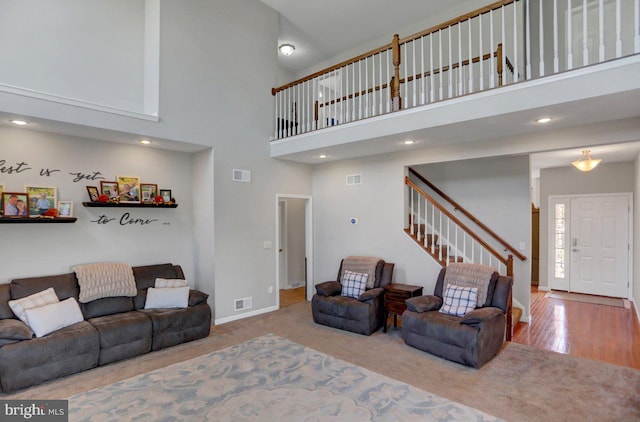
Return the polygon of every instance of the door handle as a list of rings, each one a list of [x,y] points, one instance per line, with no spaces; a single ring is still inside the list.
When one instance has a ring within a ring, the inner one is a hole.
[[[279,252],[283,252],[283,249],[279,249]]]
[[[573,252],[578,252],[581,250],[577,249],[572,249]]]

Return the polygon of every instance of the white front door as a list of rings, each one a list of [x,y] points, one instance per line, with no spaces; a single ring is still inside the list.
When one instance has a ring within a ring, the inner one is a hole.
[[[629,231],[629,220],[630,216],[628,195],[607,195],[605,196],[583,196],[571,198],[570,215],[570,254],[571,258],[570,279],[570,291],[574,292],[615,297],[628,297],[629,267],[629,250],[630,246]]]

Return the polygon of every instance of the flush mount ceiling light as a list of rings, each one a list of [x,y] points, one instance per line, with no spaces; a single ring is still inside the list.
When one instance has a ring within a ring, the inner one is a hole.
[[[284,55],[286,56],[290,56],[294,53],[295,49],[295,46],[291,44],[283,44],[278,47],[280,52]]]
[[[327,158],[327,155],[325,154],[320,154],[318,157],[318,158],[323,159]]]
[[[536,123],[543,124],[548,123],[553,119],[550,117],[543,117],[536,120]]]
[[[20,120],[14,119],[9,121],[14,124],[19,126],[23,126],[28,125],[28,122],[24,121],[25,120]]]
[[[583,150],[581,158],[579,160],[572,162],[572,165],[576,167],[579,171],[587,172],[592,170],[603,160],[599,159],[592,159],[590,155],[590,150]]]
[[[411,139],[403,141],[404,144],[407,145],[411,145],[415,143],[415,141],[413,140],[409,140]]]
[[[138,142],[141,144],[146,145],[150,145],[152,142],[151,141],[146,139],[143,139]]]

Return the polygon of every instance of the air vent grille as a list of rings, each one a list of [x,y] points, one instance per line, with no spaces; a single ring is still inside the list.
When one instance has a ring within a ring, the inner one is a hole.
[[[346,184],[349,185],[358,185],[362,183],[362,178],[360,174],[355,174],[353,175],[347,175],[346,178]]]
[[[248,170],[244,170],[234,169],[233,172],[233,181],[244,182],[250,182],[251,180],[251,172]]]
[[[248,298],[244,298],[236,299],[234,302],[234,310],[236,311],[248,309],[252,307],[252,297],[246,297]]]

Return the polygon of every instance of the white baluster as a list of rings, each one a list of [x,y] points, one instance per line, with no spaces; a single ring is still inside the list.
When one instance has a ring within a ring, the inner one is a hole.
[[[352,107],[352,99],[348,99],[352,92],[351,89],[349,82],[349,68],[350,64],[345,67],[346,90],[345,111],[345,117],[344,121],[347,122],[351,121],[351,116],[350,111]]]
[[[583,29],[582,27],[583,33],[583,53],[582,51],[583,59],[583,66],[587,66],[589,63],[588,34],[588,18],[587,20],[588,13],[587,4],[587,0],[583,0]]]
[[[424,208],[425,212],[424,223],[424,234],[423,245],[426,249],[428,246],[427,238],[428,234],[427,226],[428,224],[428,207],[429,203],[425,197],[425,203]]]
[[[432,220],[431,224],[432,232],[431,251],[433,255],[434,252],[435,244],[435,232],[436,234],[435,225],[435,206],[436,205],[432,204],[432,212],[431,214]]]
[[[432,102],[436,101],[435,96],[434,74],[433,59],[433,34],[432,32],[429,36],[430,50],[430,101]]]
[[[412,91],[413,106],[415,107],[417,104],[417,98],[416,93],[417,89],[416,70],[416,60],[417,58],[415,49],[416,41],[417,40],[413,40],[412,43],[412,55],[413,53],[412,62],[412,72],[413,76]],[[408,84],[408,77],[407,79],[407,86]]]
[[[493,258],[492,254],[489,254],[489,264],[487,264],[491,267],[493,266],[492,261],[492,256]]]
[[[440,84],[439,85],[439,100],[443,100],[443,90],[444,86],[443,77],[443,67],[442,46],[442,29],[440,29],[439,32],[439,64],[440,68],[439,77]]]
[[[379,104],[378,111],[379,109],[379,114],[383,114],[384,113],[383,104],[383,92],[382,88],[383,82],[383,74],[382,59],[383,57],[381,52],[379,55],[379,84],[378,82],[379,90]]]
[[[457,27],[458,25],[458,89],[457,96],[464,95],[463,84],[463,77],[462,54],[462,34],[461,30],[462,24],[458,22]]]
[[[482,264],[483,262],[483,253],[484,247],[481,245],[480,244],[479,262],[477,263]]]
[[[471,263],[475,263],[475,251],[474,240],[472,237],[471,242]]]
[[[455,228],[455,243],[454,241],[455,247],[455,262],[458,262],[458,226],[456,223]]]
[[[274,139],[279,139],[278,132],[278,110],[279,112],[278,106],[279,92],[277,92],[274,99],[275,101],[274,112],[275,110],[275,116]]]
[[[452,243],[450,239],[450,219],[451,218],[447,217],[447,253],[445,257],[446,261],[447,259],[447,263],[449,262],[450,250]]]
[[[558,15],[557,0],[554,0],[553,19],[553,24],[554,58],[553,62],[554,68],[554,73],[559,73],[559,55],[558,40],[559,36],[558,23]]]
[[[362,88],[362,61],[361,59],[358,63],[358,82],[359,80],[358,89],[358,118],[360,121],[363,117],[363,109]]]
[[[452,30],[450,25],[448,28],[449,29],[448,50],[449,63],[448,72],[449,76],[448,85],[448,98],[451,98],[453,95],[453,74],[452,49]]]
[[[598,11],[599,15],[599,61],[601,62],[605,61],[605,53],[604,18],[604,0],[599,0],[599,7]]]
[[[376,72],[375,59],[375,55],[371,55],[372,61],[372,72],[371,105],[372,109],[371,111],[371,115],[373,116],[377,115],[376,108],[377,103],[376,100],[376,77],[375,70]]]
[[[621,7],[620,0],[616,0],[616,58],[622,57],[622,44],[621,29],[622,23],[621,16]]]
[[[425,54],[424,45],[424,36],[422,36],[421,39],[421,95],[421,103],[423,106],[426,102],[426,85],[425,87],[426,81],[425,62],[424,58]]]
[[[391,110],[391,84],[390,79],[391,81],[390,75],[391,71],[390,62],[390,57],[391,49],[388,49],[387,52],[386,56],[386,60],[387,78],[384,80],[387,81],[387,87],[388,93],[389,94],[385,95],[387,107],[387,112],[388,114]]]
[[[469,75],[468,88],[469,92],[474,92],[473,75],[473,57],[472,38],[471,33],[472,35],[472,30],[471,17],[468,20],[468,35],[469,57]]]
[[[355,73],[356,63],[353,63],[352,66],[352,91],[351,89],[352,95],[352,119],[350,120],[354,121],[357,120],[356,99],[360,97],[356,97],[356,80]]]
[[[440,211],[439,216],[439,231],[440,235],[439,244],[440,245],[439,250],[439,259],[442,260],[442,250],[443,246],[442,233],[442,211]]]
[[[365,72],[365,85],[364,89],[365,103],[365,114],[364,112],[365,117],[369,117],[369,110],[370,104],[368,90],[369,81],[368,74],[368,67],[369,69],[368,62],[368,58],[367,56],[364,60]]]
[[[519,79],[519,65],[518,44],[519,46],[518,37],[518,26],[517,24],[518,20],[517,13],[517,9],[516,5],[519,4],[514,2],[512,5],[513,13],[513,34],[514,56],[514,62],[513,81],[518,83]]]
[[[410,189],[410,232],[412,236],[415,235],[415,229],[414,224],[415,226],[414,209],[414,190],[411,186]]]
[[[573,69],[573,44],[572,37],[573,39],[572,22],[572,1],[568,0],[568,4],[567,17],[568,15],[567,24],[567,49],[568,47],[567,56],[567,70]]]
[[[482,21],[483,16],[481,15],[478,17],[479,21],[479,37],[478,35],[479,43],[479,55],[480,59],[479,64],[479,90],[482,91],[484,90],[484,69],[483,50],[484,52],[483,43]]]
[[[496,48],[494,41],[494,31],[493,14],[493,10],[489,10],[490,22],[490,49],[491,53],[490,64],[490,69],[489,88],[494,88],[495,84],[495,59],[493,55],[494,48]]]
[[[464,230],[462,234],[463,249],[462,253],[463,261],[465,261],[467,260],[466,247],[466,233]]]
[[[634,13],[635,18],[634,19],[634,53],[640,53],[640,0],[635,0]]]
[[[525,38],[526,42],[525,55],[526,53],[525,62],[525,76],[527,80],[531,79],[531,57],[530,53],[531,49],[531,45],[530,41],[531,35],[530,5],[530,0],[526,0],[525,11]],[[558,32],[554,30],[556,33]]]
[[[291,103],[291,88],[287,88],[287,97],[285,109],[286,113],[285,123],[286,127],[286,133],[287,137],[290,136],[290,125]]]
[[[404,50],[402,57],[405,59],[403,59],[404,65],[404,76],[405,80],[404,89],[404,103],[402,104],[405,104],[404,108],[408,108],[408,84],[409,86],[408,80],[409,74],[408,76],[407,65],[408,67],[407,61],[408,63],[407,56],[407,43],[405,43],[400,47],[405,49]],[[402,90],[402,85],[401,87],[401,92]]]
[[[503,47],[502,52],[502,77],[503,85],[508,85],[507,76],[507,68],[506,64],[507,52],[507,47],[505,27],[505,7],[504,4],[501,8],[501,34]]]
[[[417,237],[418,241],[420,241],[421,229],[420,225],[421,215],[421,195],[419,195],[418,198],[418,209],[417,216],[418,214],[417,225],[418,234]]]
[[[539,76],[541,77],[545,75],[544,54],[544,27],[543,10],[543,6],[544,0],[540,0],[539,3],[539,61],[540,59],[539,68]]]

